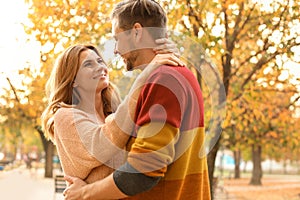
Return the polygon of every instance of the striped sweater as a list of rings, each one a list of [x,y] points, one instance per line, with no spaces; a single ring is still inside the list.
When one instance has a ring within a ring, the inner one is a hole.
[[[163,177],[158,184],[148,191],[138,194],[126,199],[133,199],[154,200],[158,199],[171,200],[210,200],[210,195],[208,175],[204,145],[204,115],[202,94],[198,83],[194,75],[186,67],[177,67],[161,66],[152,73],[148,78],[147,83],[142,90],[137,103],[135,118],[136,123],[135,136],[131,138],[128,147],[129,152],[127,162],[138,171],[150,177]]]

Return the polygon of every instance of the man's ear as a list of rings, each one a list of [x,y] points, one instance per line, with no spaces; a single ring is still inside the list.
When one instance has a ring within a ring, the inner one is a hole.
[[[142,37],[143,32],[142,25],[139,23],[135,23],[133,26],[132,32],[133,36],[135,42],[140,42],[140,41]]]

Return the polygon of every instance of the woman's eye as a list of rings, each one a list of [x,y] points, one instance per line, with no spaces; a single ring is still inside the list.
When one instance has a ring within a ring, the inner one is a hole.
[[[99,63],[103,63],[104,62],[103,59],[98,59],[97,62]]]
[[[84,65],[84,67],[90,67],[91,65],[91,63],[90,62],[86,62]]]

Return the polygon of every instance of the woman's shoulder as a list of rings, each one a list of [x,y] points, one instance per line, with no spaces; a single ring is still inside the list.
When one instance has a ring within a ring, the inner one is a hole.
[[[80,109],[64,107],[62,107],[58,109],[54,115],[54,121],[58,121],[62,122],[66,120],[69,121],[70,119],[74,119],[76,116],[76,118],[81,117],[86,117],[87,114],[81,110]]]
[[[71,109],[73,108],[60,107],[62,108],[60,108],[56,111],[54,115],[54,119],[62,119],[67,116],[71,115],[72,111]]]

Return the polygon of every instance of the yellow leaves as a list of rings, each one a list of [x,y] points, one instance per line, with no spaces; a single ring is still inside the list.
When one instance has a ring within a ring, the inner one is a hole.
[[[242,123],[244,126],[245,127],[249,126],[248,125],[248,121],[244,120],[243,119]]]
[[[225,119],[222,125],[222,128],[226,129],[227,127],[231,125],[231,123],[232,117],[231,112],[227,112],[226,118]]]
[[[268,134],[271,138],[276,138],[274,139],[278,138],[278,134],[274,131],[270,131]]]
[[[260,110],[254,109],[253,112],[254,115],[258,120],[262,114]]]
[[[299,147],[300,145],[299,140],[295,139],[294,141],[294,145]]]
[[[245,125],[247,125],[247,122],[246,121],[242,121],[242,122],[243,123],[239,122],[235,125],[235,129],[238,131],[240,131],[244,130]]]
[[[256,132],[258,132],[259,129],[258,128],[255,124],[253,127],[253,131]]]
[[[215,46],[206,46],[209,52],[215,51],[213,58],[218,67],[225,69],[224,62],[224,55],[232,55],[232,63],[229,67],[231,74],[224,78],[229,80],[229,91],[227,101],[227,116],[223,124],[224,129],[231,129],[232,134],[239,134],[240,142],[244,142],[243,137],[254,138],[249,142],[254,142],[255,135],[263,135],[259,142],[267,142],[270,137],[285,142],[285,136],[291,133],[300,140],[299,136],[300,125],[288,126],[291,116],[291,112],[283,106],[288,104],[292,95],[286,93],[278,94],[270,83],[277,81],[276,77],[280,76],[280,70],[272,63],[262,67],[254,72],[254,76],[246,83],[246,87],[241,89],[241,86],[257,66],[246,61],[251,60],[251,56],[258,60],[263,57],[262,48],[265,44],[258,26],[264,23],[267,29],[270,19],[260,17],[260,13],[255,9],[251,14],[251,18],[256,19],[248,21],[243,28],[242,25],[250,12],[251,6],[248,1],[238,0],[189,1],[190,8],[186,0],[162,1],[158,2],[165,7],[168,13],[168,23],[174,31],[179,25],[181,33],[187,36],[195,35],[190,28],[194,26],[204,32],[201,38],[196,35],[191,39],[199,41],[199,46],[215,43]],[[68,6],[65,0],[29,0],[32,5],[29,16],[33,24],[30,32],[39,34],[39,43],[44,44],[56,44],[61,43],[65,46],[77,42],[98,43],[103,36],[110,32],[111,25],[109,18],[112,7],[120,0],[100,1],[74,0],[72,4]],[[24,108],[29,116],[37,116],[44,104],[42,100],[44,86],[53,62],[50,57],[55,57],[54,52],[50,50],[47,54],[48,61],[43,63],[42,72],[45,78],[37,78],[33,85],[31,101],[36,109],[28,107]],[[227,38],[220,36],[224,42],[219,44],[217,38],[212,36],[211,24],[218,24],[222,30],[225,26],[224,16],[221,9],[221,4],[227,10],[229,30]],[[111,80],[118,79],[122,71],[112,70],[110,74]],[[234,41],[231,53],[224,41]],[[245,4],[244,9],[241,13],[237,12],[243,2]],[[235,24],[237,29],[237,37],[232,36]],[[232,98],[242,94],[240,99],[232,102]],[[212,114],[210,109],[204,117],[209,118]],[[213,17],[208,20],[207,13],[214,13]],[[242,15],[240,23],[236,24],[238,15]],[[186,20],[186,24],[191,26],[184,27],[181,23]],[[284,89],[289,89],[285,82]],[[271,126],[275,131],[269,131]],[[206,108],[212,106],[207,103]],[[273,18],[271,13],[268,17]],[[184,53],[190,54],[188,50]],[[285,20],[281,24],[285,25]],[[218,45],[223,47],[218,49]]]

